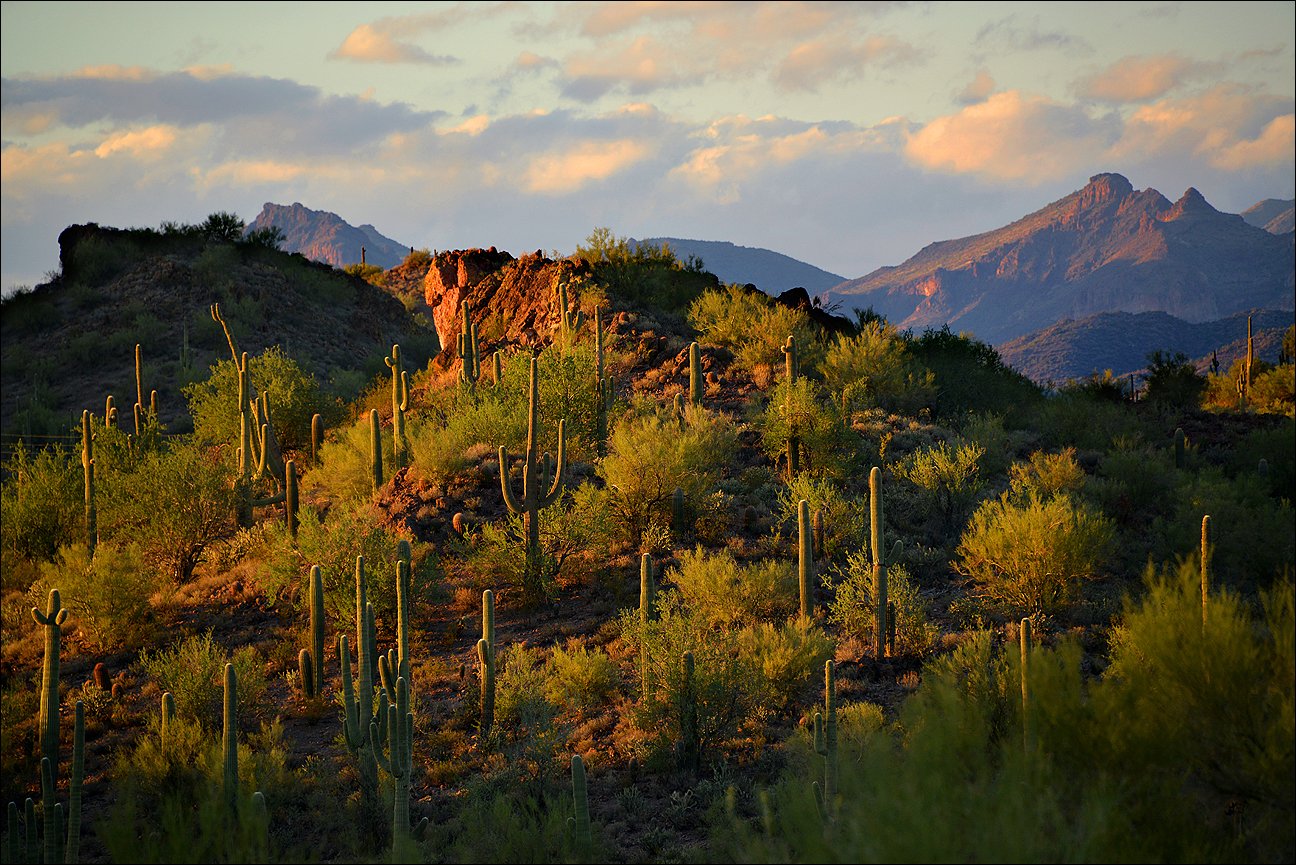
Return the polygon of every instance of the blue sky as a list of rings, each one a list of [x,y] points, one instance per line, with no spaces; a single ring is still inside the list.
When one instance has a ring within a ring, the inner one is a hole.
[[[197,221],[220,209],[251,220],[268,201],[328,210],[415,247],[571,251],[598,225],[624,236],[678,236],[771,248],[851,278],[904,260],[930,242],[992,230],[1080,187],[1095,173],[1115,171],[1174,200],[1193,185],[1218,209],[1236,213],[1264,198],[1296,196],[1296,3],[219,3],[3,3],[0,7],[0,254],[0,288],[36,283],[57,266],[57,234],[69,224],[92,221],[121,227]]]

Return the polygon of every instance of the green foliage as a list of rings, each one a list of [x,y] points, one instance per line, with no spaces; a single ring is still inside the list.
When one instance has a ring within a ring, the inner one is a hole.
[[[737,446],[737,433],[728,417],[699,407],[687,406],[682,429],[675,419],[658,414],[625,418],[614,426],[609,436],[607,457],[597,467],[610,492],[607,503],[609,520],[620,530],[622,538],[634,547],[639,547],[651,524],[669,525],[671,501],[676,488],[683,489],[687,502],[701,501],[712,489]]]
[[[150,599],[158,588],[158,580],[145,565],[138,549],[134,545],[105,543],[97,544],[92,558],[84,542],[59,549],[56,562],[41,564],[41,577],[28,592],[35,604],[41,602],[52,588],[58,588],[73,621],[88,644],[98,651],[139,648],[152,636],[153,613]]]
[[[403,259],[401,267],[416,267],[429,266],[433,259],[430,250],[426,248],[413,250]]]
[[[564,743],[566,729],[558,721],[560,710],[558,704],[549,697],[550,673],[544,661],[544,651],[520,645],[509,645],[500,649],[496,665],[495,720],[491,733],[511,745],[514,756],[533,764],[545,764],[557,757]]]
[[[702,270],[700,260],[681,263],[667,247],[639,244],[632,249],[628,239],[616,237],[609,229],[601,227],[595,229],[582,245],[578,243],[575,254],[593,267],[595,279],[606,286],[610,292],[630,303],[668,310],[683,310],[703,291],[716,285],[715,277]]]
[[[750,292],[738,286],[731,285],[724,288],[706,291],[689,306],[689,320],[703,342],[727,348],[734,352],[740,366],[767,380],[773,369],[782,367],[784,357],[783,348],[788,335],[794,336],[801,355],[801,364],[804,369],[816,368],[823,358],[824,348],[819,332],[812,324],[807,313],[776,303],[761,292]]]
[[[958,547],[956,569],[976,582],[979,595],[993,606],[1015,615],[1064,612],[1077,601],[1081,580],[1093,578],[1108,553],[1114,534],[1110,521],[1068,495],[1062,494],[1045,499],[1032,495],[1019,504],[1006,497],[984,502],[971,518]]]
[[[264,248],[272,250],[279,250],[286,239],[285,232],[278,226],[271,225],[252,230],[246,233],[243,238],[244,242],[251,246]]]
[[[844,569],[836,574],[829,572],[824,575],[825,586],[834,593],[829,607],[828,620],[838,626],[844,634],[855,637],[867,645],[876,645],[876,612],[877,601],[875,577],[871,556],[864,549],[848,555]],[[894,652],[899,655],[923,656],[934,650],[940,630],[928,620],[925,601],[908,571],[903,565],[891,565],[887,570],[887,600],[894,606],[895,632]]]
[[[917,362],[934,373],[936,390],[935,415],[941,418],[957,418],[969,412],[991,412],[1014,418],[1024,409],[1039,402],[1041,398],[1040,390],[1024,376],[1007,366],[992,347],[964,334],[954,335],[946,325],[940,330],[929,330],[910,342],[910,352]]]
[[[84,537],[83,494],[83,471],[63,448],[45,448],[32,452],[20,441],[3,467],[3,484],[0,488],[0,520],[3,524],[3,549],[6,556],[15,555],[34,560],[51,560],[59,548]]]
[[[743,629],[738,636],[738,647],[758,673],[759,687],[756,698],[764,705],[776,709],[786,708],[812,684],[814,670],[822,670],[824,662],[832,658],[835,646],[831,638],[816,625],[801,616],[779,624],[761,622]]]
[[[327,429],[340,421],[343,412],[339,403],[326,395],[313,375],[307,372],[278,346],[272,346],[260,355],[249,357],[248,368],[255,395],[268,394],[271,420],[281,448],[287,451],[308,450],[311,419],[315,413],[320,413]],[[185,386],[184,392],[194,424],[195,438],[205,444],[236,446],[239,439],[238,374],[232,360],[223,360],[214,365],[208,378]]]
[[[319,465],[302,478],[301,487],[303,495],[317,491],[336,503],[351,504],[372,498],[373,487],[370,422],[367,413],[363,419],[330,431],[320,452]],[[387,467],[393,464],[394,456],[393,436],[385,430],[381,436],[382,464]]]
[[[744,566],[739,564],[727,549],[713,554],[699,547],[679,554],[679,567],[668,574],[667,579],[675,585],[690,615],[701,618],[713,627],[729,627],[785,618],[796,611],[798,602],[798,581],[793,560],[763,560]]]
[[[823,559],[837,558],[845,552],[868,544],[868,506],[866,500],[848,498],[834,482],[821,477],[803,472],[785,486],[780,486],[777,493],[778,515],[781,523],[795,530],[799,500],[807,500],[811,515],[820,514],[824,525],[824,549],[817,556]]]
[[[933,447],[918,449],[893,466],[894,474],[917,487],[927,513],[938,517],[945,531],[952,529],[960,524],[976,501],[984,484],[979,472],[979,460],[984,454],[983,448],[976,443],[961,441],[953,445],[942,441]]]
[[[922,407],[931,407],[935,397],[934,377],[929,371],[921,370],[911,358],[907,342],[892,326],[883,321],[868,321],[855,336],[840,336],[829,348],[823,362],[822,371],[825,383],[832,393],[839,395],[849,409],[881,408],[913,415]]]
[[[194,720],[210,731],[220,726],[225,663],[233,663],[238,681],[238,715],[241,720],[262,716],[266,709],[262,697],[268,685],[263,661],[252,646],[242,647],[229,656],[215,642],[210,630],[201,635],[190,636],[168,647],[141,652],[138,663],[143,674],[158,684],[160,690],[173,693],[178,716]]]
[[[110,281],[138,259],[140,251],[136,244],[121,238],[109,239],[97,236],[84,237],[72,250],[64,276],[65,281],[70,284],[79,284],[89,287],[99,287]]]
[[[1179,408],[1193,408],[1197,406],[1206,387],[1206,379],[1198,374],[1186,355],[1181,352],[1172,353],[1158,350],[1148,354],[1148,371],[1146,377],[1145,400]]]
[[[544,690],[547,697],[554,705],[575,707],[582,710],[593,709],[608,702],[614,695],[620,683],[620,675],[614,663],[605,651],[598,649],[591,651],[578,641],[569,641],[568,647],[555,646],[546,665],[548,675]]]
[[[199,227],[200,231],[210,239],[233,243],[241,241],[245,227],[244,221],[235,213],[223,211],[218,211],[209,215]]]
[[[374,264],[362,263],[356,263],[347,265],[343,268],[344,272],[350,275],[363,279],[372,284],[382,286],[385,282],[385,272],[383,268]]]
[[[789,435],[795,435],[800,447],[800,471],[828,478],[839,478],[856,465],[858,454],[858,438],[844,423],[837,405],[830,400],[824,400],[821,387],[802,375],[790,386],[785,378],[780,380],[770,395],[770,399],[756,421],[761,437],[761,445],[767,456],[777,463],[781,456],[786,463]]]
[[[1025,462],[1014,463],[1009,470],[1011,495],[1020,501],[1032,494],[1040,498],[1048,498],[1060,493],[1077,495],[1085,486],[1086,476],[1076,459],[1075,448],[1067,448],[1060,453],[1052,454],[1045,451],[1034,451]]]
[[[1239,476],[1257,473],[1261,458],[1267,463],[1268,474],[1265,480],[1269,492],[1273,497],[1296,502],[1296,421],[1289,419],[1277,426],[1254,430],[1237,441],[1229,457],[1228,468],[1233,475]]]

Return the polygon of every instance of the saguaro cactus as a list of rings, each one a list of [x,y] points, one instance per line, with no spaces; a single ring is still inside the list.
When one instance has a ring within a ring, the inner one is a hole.
[[[571,759],[571,770],[573,794],[573,816],[571,820],[573,831],[573,840],[582,859],[589,852],[592,842],[586,774],[582,757],[578,754],[574,754]]]
[[[322,417],[318,412],[312,415],[310,438],[311,436],[311,466],[318,466],[323,443],[323,424]]]
[[[310,659],[313,670],[313,678],[317,692],[322,691],[324,686],[324,664],[325,614],[321,566],[315,565],[311,567],[309,578],[309,623],[311,639]],[[315,692],[307,695],[316,696]]]
[[[824,667],[825,681],[825,707],[823,713],[816,712],[814,718],[814,745],[816,753],[824,758],[824,781],[822,789],[817,781],[812,784],[821,815],[826,822],[831,821],[834,816],[837,787],[837,731],[835,665],[833,660],[827,660]]]
[[[410,710],[409,690],[406,678],[402,676],[397,678],[394,687],[394,702],[387,714],[387,754],[382,753],[382,749],[375,744],[376,761],[393,780],[392,844],[393,848],[393,862],[403,862],[403,848],[411,837],[409,812],[413,746],[413,714]],[[370,722],[370,740],[376,744],[380,739],[377,722]]]
[[[573,344],[577,333],[584,322],[584,313],[578,309],[574,310],[569,309],[569,305],[566,282],[559,281],[558,286],[558,297],[560,324],[560,333],[561,345],[564,351]]]
[[[344,740],[348,749],[357,759],[363,807],[371,817],[380,814],[377,785],[377,765],[374,749],[377,745],[370,741],[371,725],[377,718],[379,733],[386,732],[387,697],[380,695],[377,714],[374,710],[373,672],[377,655],[373,607],[367,598],[363,555],[356,560],[357,653],[358,681],[353,681],[347,635],[339,635],[336,644],[343,685]]]
[[[1209,578],[1209,564],[1211,551],[1210,540],[1210,531],[1211,519],[1210,515],[1204,515],[1201,524],[1200,561],[1201,601],[1202,613],[1202,628],[1205,629],[1207,621]]]
[[[488,735],[493,724],[495,696],[495,660],[494,605],[492,589],[483,590],[482,603],[482,635],[477,644],[480,667],[480,734],[484,737]]]
[[[611,379],[605,373],[605,363],[603,330],[601,320],[601,308],[596,308],[594,312],[595,336],[595,386],[597,451],[600,456],[605,456],[609,431],[608,415],[611,410],[613,398],[613,388]]]
[[[816,578],[814,556],[812,545],[813,537],[808,501],[802,498],[798,504],[798,572],[800,592],[800,611],[803,618],[810,619],[813,615],[813,599],[814,585]]]
[[[45,652],[43,665],[39,714],[39,734],[42,756],[50,760],[53,773],[57,774],[59,737],[59,699],[58,692],[60,671],[61,627],[68,615],[68,610],[62,606],[59,591],[53,588],[48,594],[46,609],[44,613],[34,606],[31,611],[34,620],[45,629]]]
[[[884,547],[884,522],[881,469],[875,465],[871,470],[869,479],[870,495],[871,555],[872,555],[875,592],[875,656],[880,660],[886,656],[889,606],[887,596],[887,569],[899,555],[901,545],[898,539],[888,556]]]
[[[783,348],[785,356],[785,378],[787,390],[785,401],[785,409],[788,425],[787,453],[789,481],[799,473],[800,442],[794,421],[794,396],[793,389],[799,373],[799,358],[794,336],[789,334]]]
[[[93,557],[97,544],[97,512],[95,498],[95,466],[93,448],[94,435],[91,426],[91,416],[89,410],[83,410],[82,419],[82,460],[84,476],[85,520],[86,539],[89,555]]]
[[[405,428],[405,412],[408,408],[409,400],[408,377],[402,363],[399,344],[393,344],[391,355],[384,358],[385,363],[392,372],[392,396],[394,449],[393,460],[394,469],[399,469],[408,464],[408,443]]]
[[[559,421],[558,438],[558,456],[551,483],[542,484],[543,463],[540,455],[537,435],[538,393],[538,361],[534,354],[531,359],[529,397],[527,446],[522,476],[522,494],[520,499],[515,495],[509,480],[507,448],[499,446],[498,454],[502,495],[511,513],[522,514],[526,539],[526,569],[524,579],[524,589],[530,599],[535,601],[542,593],[542,559],[539,530],[539,510],[558,500],[563,490],[566,458],[565,421]]]
[[[692,406],[702,406],[703,392],[699,344],[695,341],[689,345],[689,401]]]
[[[371,454],[370,467],[372,487],[375,494],[381,489],[384,481],[383,474],[381,428],[377,410],[373,408],[370,413],[370,444]]]
[[[655,619],[655,601],[656,589],[651,554],[642,553],[640,573],[641,581],[640,616],[641,632],[640,656],[642,698],[647,699],[652,689],[651,674],[646,635],[648,624]]]
[[[295,460],[286,460],[285,469],[285,490],[284,495],[285,523],[291,537],[295,540],[298,532],[298,488],[296,466]]]
[[[69,801],[65,853],[62,861],[74,865],[79,861],[82,791],[84,775],[84,704],[79,700],[75,703],[74,720],[73,755],[69,788]]]
[[[457,346],[456,353],[461,362],[459,381],[469,387],[473,387],[480,376],[480,368],[479,351],[475,324],[471,319],[467,300],[461,302],[461,331],[457,338]]]

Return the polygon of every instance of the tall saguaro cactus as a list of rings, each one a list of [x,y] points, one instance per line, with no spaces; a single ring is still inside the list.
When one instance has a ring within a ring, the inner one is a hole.
[[[83,410],[82,419],[82,460],[84,476],[85,520],[86,539],[89,555],[93,557],[97,544],[97,513],[95,497],[95,466],[93,448],[94,435],[91,426],[91,416],[89,410]]]
[[[597,451],[600,457],[606,455],[609,426],[609,414],[611,410],[613,398],[613,388],[611,378],[606,375],[605,364],[603,328],[601,321],[601,308],[596,307],[594,311],[595,337],[595,386]]]
[[[794,396],[793,389],[799,373],[799,357],[794,336],[789,334],[783,348],[785,356],[785,378],[787,390],[785,401],[785,409],[788,425],[787,453],[789,482],[800,472],[800,441],[794,424]]]
[[[1201,522],[1200,571],[1202,618],[1202,627],[1204,631],[1207,622],[1209,578],[1209,565],[1211,550],[1210,534],[1211,522],[1211,515],[1204,515]]]
[[[523,587],[530,599],[535,600],[542,594],[542,559],[539,530],[539,511],[558,500],[563,490],[566,458],[565,421],[559,421],[557,462],[550,483],[544,483],[544,464],[540,456],[537,432],[538,396],[538,358],[532,355],[530,372],[527,445],[522,477],[522,494],[520,498],[515,495],[509,479],[507,448],[499,446],[498,454],[502,495],[511,513],[522,514],[526,539],[526,568]]]
[[[398,469],[408,464],[409,450],[405,427],[405,412],[408,408],[409,400],[408,377],[403,367],[399,344],[393,344],[391,355],[384,358],[385,363],[392,372],[392,398],[394,450],[393,457],[393,468]]]
[[[571,770],[573,793],[573,815],[571,822],[575,844],[579,855],[582,859],[589,853],[592,842],[586,774],[583,759],[580,754],[574,754],[571,759]]]
[[[376,721],[370,723],[370,741],[375,743],[374,748],[378,765],[392,778],[393,786],[392,842],[394,863],[403,861],[402,849],[410,838],[410,792],[412,772],[413,738],[413,714],[410,710],[410,703],[407,679],[403,675],[395,680],[393,705],[387,713],[387,754],[378,745],[380,735]]]
[[[482,602],[482,635],[477,644],[480,667],[480,732],[483,737],[488,735],[493,724],[495,697],[495,644],[493,591],[488,589],[483,591]]]
[[[647,699],[652,689],[651,673],[647,645],[646,632],[648,623],[655,618],[655,601],[656,589],[651,555],[644,552],[641,556],[640,576],[641,580],[640,614],[641,636],[640,655],[642,698]]]
[[[813,534],[808,501],[802,498],[798,504],[798,572],[800,592],[800,606],[801,616],[808,620],[813,617],[813,599],[814,585],[816,578],[813,548]]]
[[[39,735],[42,756],[50,760],[53,772],[57,773],[59,736],[59,699],[58,692],[60,671],[61,627],[68,615],[68,610],[62,606],[58,589],[51,589],[48,595],[46,609],[44,613],[34,606],[31,611],[33,619],[45,629],[45,651],[43,664],[39,716]]]
[[[470,388],[474,386],[480,376],[480,361],[476,327],[470,316],[468,301],[461,302],[461,331],[457,338],[457,356],[461,362],[459,381]]]
[[[880,660],[886,656],[889,610],[887,595],[888,568],[899,555],[901,544],[898,539],[888,555],[884,547],[884,521],[881,468],[874,466],[871,470],[869,479],[870,499],[871,550],[875,591],[875,657]]]
[[[376,746],[371,740],[371,725],[377,720],[380,735],[386,731],[387,699],[380,695],[377,714],[374,709],[374,692],[373,673],[377,654],[373,607],[368,601],[363,556],[358,556],[356,562],[356,626],[358,681],[353,681],[347,635],[339,635],[336,644],[343,689],[344,726],[344,743],[357,760],[360,781],[362,806],[369,816],[377,816],[380,812],[378,800]]]
[[[694,406],[702,406],[703,392],[699,344],[695,341],[689,345],[689,403]]]
[[[816,753],[824,758],[824,782],[822,788],[817,780],[813,785],[822,818],[827,822],[833,820],[837,788],[837,724],[836,701],[835,664],[832,659],[825,661],[825,705],[823,714],[816,712],[814,718],[814,745]]]
[[[384,482],[383,474],[382,453],[381,426],[377,410],[372,408],[369,415],[370,425],[370,471],[372,487],[375,494],[380,490]]]

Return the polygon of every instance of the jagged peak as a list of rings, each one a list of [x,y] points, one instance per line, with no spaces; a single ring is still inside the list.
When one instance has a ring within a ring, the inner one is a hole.
[[[1187,214],[1216,214],[1220,212],[1213,208],[1195,187],[1189,187],[1164,217],[1167,221],[1179,218]]]
[[[1091,177],[1088,183],[1080,192],[1080,207],[1085,208],[1104,202],[1122,200],[1133,193],[1133,186],[1124,176],[1116,173],[1100,173]]]

